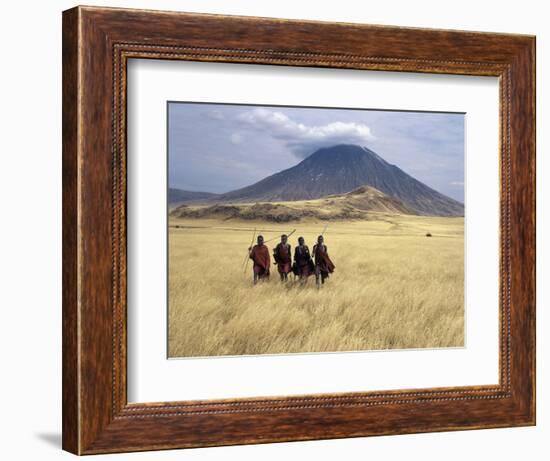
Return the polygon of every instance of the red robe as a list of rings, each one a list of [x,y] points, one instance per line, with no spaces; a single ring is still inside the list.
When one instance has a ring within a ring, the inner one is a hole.
[[[268,277],[270,273],[270,255],[267,246],[263,245],[255,245],[252,249],[250,253],[250,259],[254,261],[253,268],[254,273],[259,275],[259,278]]]
[[[301,246],[299,245],[295,247],[294,259],[295,261],[295,274],[301,278],[310,276],[313,270],[313,262],[310,255],[309,249],[307,245]]]
[[[322,272],[328,275],[334,271],[335,267],[328,254],[326,245],[322,245],[316,244],[313,250],[315,258],[315,266]]]
[[[287,274],[291,272],[291,246],[288,244],[284,245],[280,242],[276,247],[274,251],[274,259],[277,264],[278,272],[282,274],[286,273]]]

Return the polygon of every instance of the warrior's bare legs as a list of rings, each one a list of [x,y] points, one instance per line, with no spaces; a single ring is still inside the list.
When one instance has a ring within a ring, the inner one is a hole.
[[[325,282],[326,276],[319,268],[318,268],[316,268],[315,274],[316,280],[316,284],[319,289]]]

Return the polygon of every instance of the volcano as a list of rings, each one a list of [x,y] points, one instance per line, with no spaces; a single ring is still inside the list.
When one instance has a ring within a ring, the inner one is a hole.
[[[464,216],[464,205],[457,201],[433,189],[419,181],[366,147],[348,144],[342,144],[317,150],[297,165],[274,174],[246,187],[211,198],[217,203],[230,203],[271,202],[309,200],[337,194],[344,194],[364,186],[372,187],[388,196],[398,200],[416,214],[431,216]]]

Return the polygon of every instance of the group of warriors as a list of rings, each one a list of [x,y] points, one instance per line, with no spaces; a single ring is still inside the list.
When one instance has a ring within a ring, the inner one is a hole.
[[[309,277],[315,275],[316,283],[318,287],[324,284],[329,275],[334,271],[335,267],[328,254],[328,249],[324,241],[324,237],[320,234],[311,252],[303,237],[298,237],[298,244],[295,248],[293,258],[292,257],[292,248],[288,241],[288,236],[283,234],[280,241],[273,250],[273,258],[279,274],[281,282],[287,282],[291,273],[299,280],[301,284],[306,284]],[[253,262],[253,280],[254,284],[261,280],[269,278],[270,274],[271,259],[268,247],[265,245],[263,235],[257,236],[257,244],[249,249],[249,257]]]

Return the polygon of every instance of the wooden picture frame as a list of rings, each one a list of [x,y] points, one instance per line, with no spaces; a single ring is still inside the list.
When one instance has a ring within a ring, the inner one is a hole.
[[[530,36],[348,24],[87,7],[76,7],[63,13],[63,449],[78,454],[85,454],[392,434],[534,425],[535,421],[535,38]],[[126,62],[131,58],[208,61],[432,73],[497,76],[500,83],[500,157],[501,163],[500,240],[500,379],[498,385],[246,399],[128,404],[126,392],[126,149]]]

